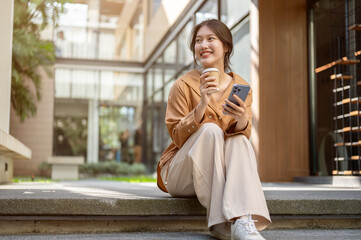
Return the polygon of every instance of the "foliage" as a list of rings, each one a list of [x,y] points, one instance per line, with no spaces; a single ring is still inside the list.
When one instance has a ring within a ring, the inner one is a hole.
[[[50,164],[46,162],[41,162],[43,163],[40,163],[37,167],[39,171],[41,176],[44,176],[49,177],[50,175],[51,166]]]
[[[33,177],[35,178],[29,177],[14,177],[12,181],[13,183],[30,182],[36,182],[45,183],[58,182],[57,180],[53,180],[49,178],[39,177]]]
[[[146,171],[146,166],[143,164],[139,163],[135,163],[131,165],[130,164],[129,173],[132,175],[140,175],[145,173]]]
[[[80,166],[79,169],[80,173],[84,173],[94,175],[102,174],[123,175],[141,175],[146,173],[146,168],[144,164],[139,163],[130,165],[130,164],[122,162],[119,163],[115,161],[110,161],[106,162],[92,163],[87,163]]]
[[[56,155],[67,155],[76,156],[85,155],[87,146],[87,120],[84,118],[57,118],[54,131],[54,142],[56,151]],[[64,141],[66,141],[67,149],[62,149],[61,145],[64,145]],[[62,136],[61,140],[59,140],[59,136]]]
[[[157,180],[156,178],[149,176],[145,176],[141,175],[143,176],[139,176],[121,177],[102,177],[98,179],[103,180],[114,181],[131,182],[156,182]]]
[[[49,41],[41,39],[41,34],[43,30],[50,26],[57,27],[59,15],[63,10],[63,5],[69,0],[15,0],[14,9],[13,39],[12,58],[11,93],[11,104],[22,121],[36,114],[36,102],[41,99],[41,87],[42,83],[40,73],[40,67],[45,70],[49,77],[51,76],[51,71],[49,67],[52,66],[55,60],[55,49],[53,43]]]

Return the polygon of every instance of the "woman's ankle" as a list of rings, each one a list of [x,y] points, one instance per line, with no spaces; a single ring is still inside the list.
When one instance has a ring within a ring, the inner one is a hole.
[[[233,223],[235,222],[239,219],[246,219],[247,217],[247,215],[243,215],[243,216],[236,217],[231,219],[230,221]]]

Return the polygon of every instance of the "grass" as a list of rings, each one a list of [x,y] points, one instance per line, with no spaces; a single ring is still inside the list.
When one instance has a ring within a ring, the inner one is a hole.
[[[101,177],[97,178],[100,180],[113,181],[134,182],[134,183],[145,182],[156,182],[156,178],[154,178],[151,176],[147,176],[141,175],[143,176],[135,176],[109,177]],[[33,177],[14,177],[12,181],[13,183],[32,182],[45,183],[60,182],[57,180],[53,180],[49,178],[41,177],[34,177],[34,179],[31,178]]]
[[[128,176],[130,177],[125,176],[123,177],[101,177],[97,179],[104,180],[115,181],[132,182],[156,182],[157,179],[150,176]]]
[[[41,177],[34,177],[32,180],[32,177],[14,177],[12,181],[13,183],[30,182],[36,182],[45,183],[58,182],[57,180],[53,180],[49,178]]]

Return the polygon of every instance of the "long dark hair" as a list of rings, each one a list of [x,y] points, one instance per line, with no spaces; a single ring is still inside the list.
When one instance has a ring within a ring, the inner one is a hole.
[[[195,54],[195,50],[196,36],[198,32],[201,27],[206,26],[210,28],[213,31],[223,44],[223,47],[228,48],[228,52],[225,52],[224,61],[224,66],[225,70],[231,70],[230,66],[230,58],[233,53],[233,40],[232,35],[229,29],[224,23],[219,20],[215,19],[209,19],[211,20],[206,20],[200,23],[194,27],[192,32],[190,44],[190,48],[193,54],[193,58],[196,65],[198,66],[197,60]]]

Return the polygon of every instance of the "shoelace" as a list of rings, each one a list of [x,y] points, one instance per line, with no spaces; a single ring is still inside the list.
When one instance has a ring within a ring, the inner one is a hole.
[[[259,233],[254,223],[259,221],[255,220],[253,220],[251,214],[247,214],[247,218],[245,219],[240,219],[241,223],[246,226],[246,230],[249,234],[254,235],[258,235]]]

